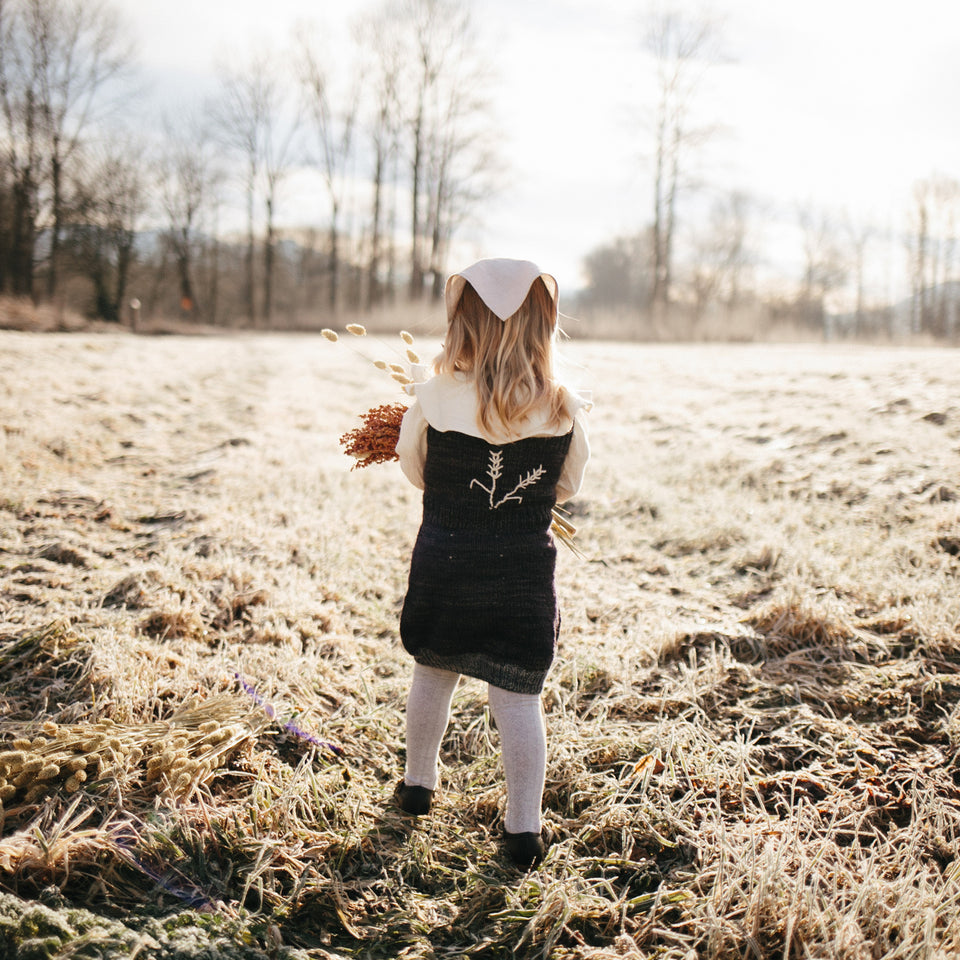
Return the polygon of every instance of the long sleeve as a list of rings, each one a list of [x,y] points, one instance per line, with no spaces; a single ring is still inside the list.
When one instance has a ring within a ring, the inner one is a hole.
[[[400,461],[401,470],[414,486],[424,489],[423,473],[427,450],[427,421],[424,416],[419,401],[415,400],[404,415],[396,448]]]
[[[573,437],[557,486],[557,502],[563,502],[575,496],[581,487],[587,462],[590,457],[590,447],[586,426],[585,409],[580,409],[574,417]]]

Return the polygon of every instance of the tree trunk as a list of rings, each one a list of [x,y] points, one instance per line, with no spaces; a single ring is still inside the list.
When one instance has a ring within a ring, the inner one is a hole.
[[[113,307],[113,302],[109,292],[105,274],[105,269],[101,253],[98,251],[90,270],[91,277],[94,287],[96,316],[104,321],[113,322],[117,319]]]
[[[413,162],[411,173],[411,270],[409,291],[411,299],[418,300],[422,294],[423,286],[423,271],[420,252],[420,192],[422,177],[424,104],[422,91],[421,91],[416,120],[414,126]]]
[[[219,272],[220,246],[216,228],[213,236],[208,290],[206,297],[208,305],[209,321],[212,325],[217,325],[219,321]]]
[[[12,219],[12,211],[8,186],[5,179],[0,179],[0,295],[7,291],[7,278],[10,250],[10,226]]]
[[[654,305],[659,305],[663,299],[664,281],[664,249],[663,238],[664,224],[663,220],[666,135],[666,104],[662,101],[658,118],[656,152],[656,162],[654,182],[654,218],[652,231],[653,263],[653,282],[651,298]]]
[[[249,174],[249,179],[247,187],[247,246],[245,254],[245,283],[244,296],[246,303],[249,324],[252,328],[256,326],[255,282],[255,271],[254,258],[255,254],[254,213],[255,169],[250,169]]]
[[[392,303],[396,302],[397,286],[397,253],[396,236],[398,204],[399,158],[399,151],[395,151],[392,172],[391,197],[390,208],[388,219],[387,278],[386,283],[388,300]]]
[[[14,295],[33,298],[34,291],[35,207],[33,187],[29,179],[29,174],[25,174],[23,179],[14,187],[14,216],[11,240],[11,259],[12,291]]]
[[[189,236],[184,231],[176,248],[176,258],[180,295],[180,310],[182,314],[192,319],[197,315],[197,306],[191,276],[191,259]]]
[[[445,279],[443,274],[444,246],[444,231],[443,224],[446,213],[447,193],[446,189],[447,161],[448,154],[445,152],[438,172],[436,189],[432,205],[431,244],[430,266],[431,274],[431,298],[433,302],[438,302],[442,299]]]
[[[130,270],[133,260],[135,234],[133,230],[123,230],[118,240],[117,247],[117,268],[116,287],[114,301],[114,308],[115,318],[118,322],[122,318]]]
[[[912,321],[913,333],[920,333],[925,326],[927,313],[926,302],[927,217],[926,207],[921,205],[919,212],[919,221],[917,235],[917,250],[914,271],[914,291],[913,316]]]
[[[266,229],[264,249],[263,307],[263,323],[266,328],[270,328],[272,320],[272,309],[274,262],[275,258],[274,202],[271,194],[266,201]]]
[[[51,172],[52,210],[53,218],[50,241],[50,246],[46,284],[46,294],[48,299],[53,299],[57,285],[63,224],[62,169],[58,148],[55,143],[51,163]]]
[[[381,234],[382,194],[384,169],[384,152],[382,144],[378,142],[376,148],[376,159],[374,175],[374,192],[373,201],[371,251],[368,269],[367,299],[366,306],[368,310],[375,306],[379,303],[381,294],[379,278],[381,251],[380,252]]]
[[[329,239],[330,251],[329,269],[330,275],[330,312],[335,315],[340,304],[340,232],[338,220],[340,213],[340,207],[339,203],[334,203],[330,216],[330,235]]]
[[[663,304],[668,305],[671,299],[673,274],[672,269],[672,262],[675,239],[676,207],[679,173],[680,135],[679,127],[675,120],[670,147],[670,163],[669,186],[666,204],[666,226],[663,239],[664,248],[663,269],[663,284],[661,294]]]

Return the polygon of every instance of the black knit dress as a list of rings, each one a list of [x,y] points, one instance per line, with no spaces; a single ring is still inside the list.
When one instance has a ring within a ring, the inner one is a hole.
[[[517,693],[540,693],[554,653],[560,622],[554,580],[556,548],[549,530],[558,481],[573,436],[532,437],[498,445],[455,431],[440,432],[428,426],[424,478],[423,519],[412,556],[409,582],[400,621],[402,645],[421,664],[465,674]]]

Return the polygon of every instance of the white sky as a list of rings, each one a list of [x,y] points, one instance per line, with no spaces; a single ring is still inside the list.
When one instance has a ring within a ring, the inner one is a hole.
[[[903,228],[913,181],[937,171],[960,177],[960,124],[958,120],[960,5],[944,0],[802,0],[716,0],[709,9],[723,21],[724,47],[731,61],[708,71],[699,100],[705,119],[725,128],[698,159],[698,171],[712,189],[746,189],[763,200],[768,218],[795,225],[798,204],[812,205],[895,232]],[[474,0],[473,9],[500,79],[494,96],[510,175],[503,191],[480,216],[484,227],[461,239],[460,256],[515,256],[532,259],[558,276],[562,290],[579,287],[582,256],[615,235],[637,232],[649,219],[651,187],[650,142],[642,118],[655,89],[650,64],[641,51],[643,0]],[[212,90],[215,63],[268,42],[285,47],[297,22],[328,24],[336,38],[344,20],[371,5],[360,0],[166,0],[161,4],[124,0],[119,4],[137,39],[139,60],[158,102],[188,101]],[[784,264],[799,254],[774,229],[770,234],[770,257]],[[876,270],[884,276],[903,269],[891,245]],[[288,213],[303,208],[304,198],[288,197]]]

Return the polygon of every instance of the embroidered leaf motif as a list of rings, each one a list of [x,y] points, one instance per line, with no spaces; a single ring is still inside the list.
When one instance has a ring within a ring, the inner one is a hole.
[[[513,489],[497,503],[493,505],[494,509],[498,508],[502,504],[510,500],[514,500],[518,502],[522,502],[522,496],[518,496],[518,491],[526,488],[536,483],[545,472],[544,468],[540,464],[535,470],[529,471],[525,478],[521,478]]]
[[[490,480],[490,487],[484,485],[479,478],[472,479],[469,486],[471,490],[475,485],[488,494],[490,509],[497,509],[508,501],[522,502],[522,497],[518,492],[535,484],[546,472],[542,465],[528,472],[525,477],[520,477],[517,483],[511,491],[500,499],[496,500],[497,481],[503,473],[503,456],[502,451],[491,449],[486,473]]]
[[[496,450],[491,450],[489,456],[489,461],[486,473],[490,478],[491,482],[489,487],[485,486],[478,478],[474,478],[470,484],[470,490],[475,485],[489,494],[490,509],[494,509],[494,497],[496,489],[497,480],[500,476],[502,472],[502,460],[503,456],[502,451]]]

